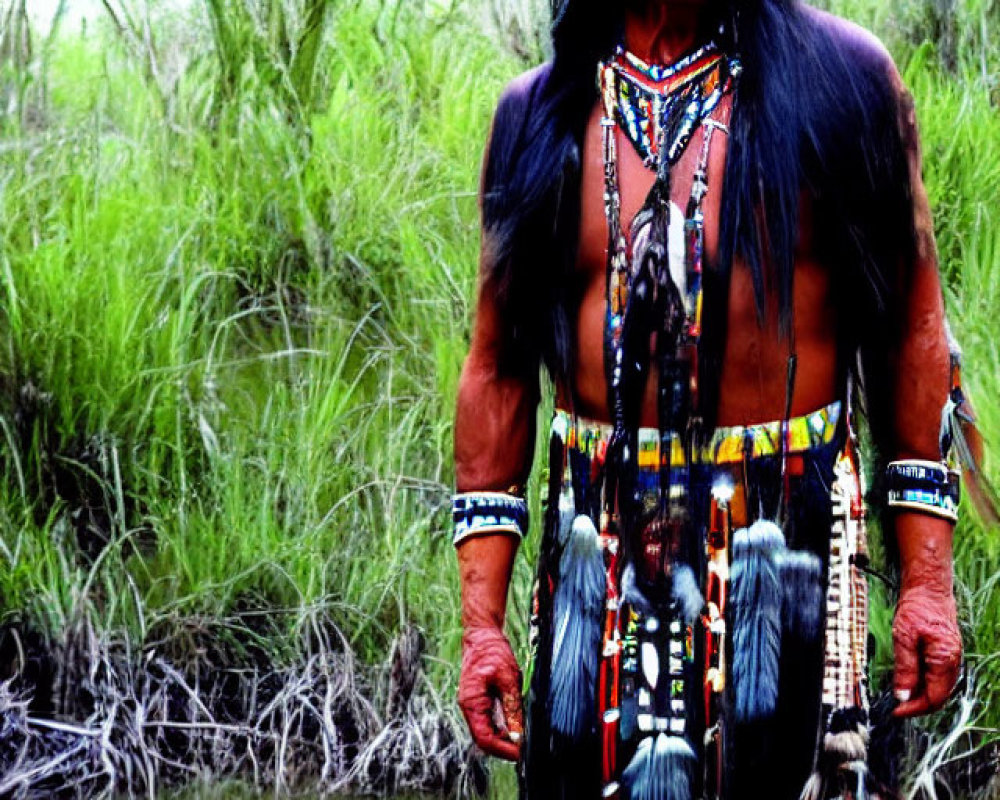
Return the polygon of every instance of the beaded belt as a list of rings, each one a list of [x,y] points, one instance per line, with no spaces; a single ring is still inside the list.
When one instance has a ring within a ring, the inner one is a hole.
[[[783,424],[780,420],[746,426],[733,426],[717,428],[706,443],[692,453],[692,463],[717,464],[734,464],[743,460],[780,455]],[[831,442],[835,436],[842,412],[842,403],[836,401],[812,413],[789,419],[787,424],[786,455],[798,454]],[[562,409],[555,409],[553,423],[566,431],[566,446],[593,456],[600,444],[610,441],[613,430],[610,423],[599,422],[576,416]],[[655,427],[643,427],[638,430],[638,464],[641,469],[656,469],[659,465],[660,433]],[[674,437],[672,445],[671,466],[680,467],[687,463],[680,438]]]

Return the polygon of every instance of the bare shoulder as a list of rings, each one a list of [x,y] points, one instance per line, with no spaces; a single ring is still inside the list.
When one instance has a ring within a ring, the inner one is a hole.
[[[920,146],[914,101],[891,55],[881,40],[862,26],[824,11],[803,5],[804,12],[811,17],[818,29],[825,32],[831,42],[849,64],[862,70],[880,82],[885,79],[893,98],[905,150],[919,159]]]
[[[887,76],[899,90],[902,86],[902,79],[890,53],[882,41],[873,33],[859,24],[828,12],[803,4],[803,13],[812,21],[816,28],[827,36],[831,42],[844,57],[859,68]]]

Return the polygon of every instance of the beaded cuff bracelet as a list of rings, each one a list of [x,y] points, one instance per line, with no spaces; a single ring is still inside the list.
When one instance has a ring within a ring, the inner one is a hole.
[[[503,532],[511,533],[522,539],[528,526],[527,502],[522,498],[505,492],[471,492],[454,495],[453,500],[453,515],[454,529],[453,544],[457,546],[466,539],[480,534]]]
[[[960,492],[959,473],[941,463],[918,460],[904,460],[890,463],[886,470],[887,505],[891,508],[900,508],[912,510],[943,518],[953,522],[957,521]]]

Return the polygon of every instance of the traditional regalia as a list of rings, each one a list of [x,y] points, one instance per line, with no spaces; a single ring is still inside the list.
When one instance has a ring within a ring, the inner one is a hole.
[[[649,66],[622,48],[600,65],[608,247],[605,361],[613,421],[605,425],[557,408],[551,425],[547,502],[534,603],[526,737],[522,765],[522,795],[528,798],[615,798],[639,800],[799,796],[807,785],[817,799],[833,792],[866,792],[866,582],[858,568],[865,555],[863,493],[844,400],[809,414],[746,427],[707,429],[702,422],[700,366],[713,356],[702,334],[704,302],[704,203],[712,143],[729,132],[723,99],[740,80],[740,60],[710,44],[668,68]],[[656,182],[627,232],[620,222],[617,149],[619,131],[656,173]],[[692,189],[685,210],[671,203],[671,169],[690,146],[698,149]],[[657,365],[658,428],[636,424],[651,362]],[[789,342],[788,403],[795,380],[795,351]]]
[[[886,55],[795,0],[724,0],[710,4],[720,45],[711,42],[667,68],[649,65],[609,41],[620,32],[594,23],[595,3],[561,2],[553,26],[554,60],[515,84],[499,103],[483,176],[483,212],[487,278],[504,324],[497,374],[523,376],[542,361],[562,388],[573,386],[572,277],[580,231],[581,150],[595,95],[601,99],[607,246],[604,360],[610,422],[587,420],[570,407],[555,409],[549,439],[546,505],[533,602],[524,732],[496,725],[509,749],[520,741],[520,795],[529,800],[760,798],[817,800],[887,796],[869,764],[865,494],[853,432],[850,376],[862,376],[866,416],[877,448],[892,427],[891,342],[898,338],[905,300],[891,289],[936,266],[916,225],[923,203],[910,185],[920,161],[913,128]],[[752,277],[760,317],[774,298],[788,347],[783,418],[744,427],[718,427],[715,420],[725,342],[730,270],[740,258]],[[791,303],[802,192],[810,195],[810,241],[831,275],[831,299],[837,305],[841,395],[826,407],[792,417],[797,358]],[[959,478],[945,458],[954,448],[972,480],[974,497],[994,515],[996,501],[975,465],[971,418],[959,385],[956,347],[951,396],[941,415],[941,461],[897,461],[873,472],[886,505],[956,520]],[[485,740],[483,715],[502,676],[503,720],[517,720],[513,657],[495,621],[483,633],[495,647],[465,646],[459,703]],[[506,493],[468,492],[455,497],[456,544],[483,533],[524,534],[527,507],[518,486]],[[656,178],[644,203],[626,230],[621,218],[618,146],[632,146]],[[712,150],[727,142],[717,264],[705,265],[705,203]],[[686,152],[694,166],[690,192],[678,206],[671,191],[676,165]],[[657,426],[639,425],[645,388],[656,376]],[[958,667],[958,633],[946,621],[942,647]]]

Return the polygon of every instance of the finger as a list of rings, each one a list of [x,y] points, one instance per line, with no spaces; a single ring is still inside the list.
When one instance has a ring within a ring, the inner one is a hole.
[[[520,744],[505,740],[495,735],[492,738],[484,743],[477,743],[486,754],[508,761],[515,762],[519,761],[520,751]]]
[[[482,691],[464,691],[460,690],[458,703],[474,740],[478,741],[493,730],[489,720],[492,704],[490,698]]]
[[[505,716],[504,705],[500,698],[494,698],[492,708],[492,721],[495,729],[501,737],[509,739],[509,731]]]
[[[956,635],[925,636],[922,658],[919,648],[896,648],[897,671],[901,662],[905,664],[909,653],[915,654],[917,659],[917,696],[906,696],[906,691],[900,689],[905,683],[895,682],[897,689],[897,699],[902,700],[892,714],[897,717],[912,717],[924,715],[938,710],[946,704],[957,681],[961,662],[961,639]]]
[[[944,679],[932,681],[929,677],[927,680],[927,687],[924,695],[927,699],[928,709],[928,713],[935,712],[943,708],[950,697],[953,685],[951,681]]]
[[[523,736],[523,724],[521,687],[521,674],[515,663],[505,665],[498,676],[496,688],[499,696],[494,699],[494,715],[495,727],[503,739],[519,746]]]
[[[522,702],[521,686],[522,682],[522,675],[516,661],[512,658],[499,673],[497,683],[501,707],[506,729],[511,740],[518,742],[523,731]]]
[[[953,634],[947,633],[933,640],[926,649],[925,661],[926,667],[924,680],[926,687],[926,694],[931,711],[936,711],[943,707],[950,697],[958,680],[961,664],[961,642],[957,632]]]
[[[920,667],[920,658],[917,645],[917,638],[905,626],[897,626],[894,630],[894,665],[893,686],[896,699],[903,705],[915,700],[921,672]]]
[[[958,676],[958,667],[949,665],[945,668],[939,669],[929,669],[925,677],[926,688],[924,693],[927,698],[930,711],[936,711],[942,708],[948,701],[956,684]]]
[[[486,694],[477,694],[471,697],[467,696],[462,698],[459,703],[474,742],[482,750],[487,754],[508,760],[517,760],[519,752],[518,745],[501,737],[494,726],[492,718],[493,702]]]
[[[922,693],[908,701],[900,703],[892,712],[894,717],[901,718],[915,717],[929,713],[932,709],[926,693]]]
[[[956,683],[959,669],[957,665],[953,667],[949,666],[945,669],[935,669],[925,666],[924,679],[924,686],[919,695],[899,704],[892,713],[896,717],[916,717],[940,710],[947,702],[950,697]]]

